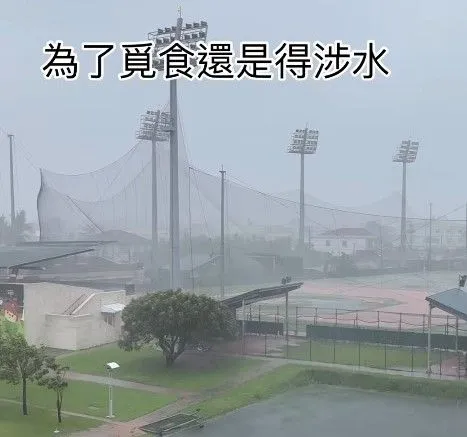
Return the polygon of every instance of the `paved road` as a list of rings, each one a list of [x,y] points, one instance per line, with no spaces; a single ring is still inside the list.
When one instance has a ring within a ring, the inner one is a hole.
[[[268,401],[239,410],[207,425],[203,431],[195,430],[179,434],[182,437],[196,436],[201,437],[236,437],[241,436],[264,437],[303,436],[336,437],[340,436],[351,437],[392,437],[396,436],[427,437],[465,435],[467,405],[458,405],[454,402],[437,401],[408,396],[368,392],[357,390],[326,386],[313,386],[280,396]]]
[[[107,377],[73,372],[69,372],[67,376],[70,380],[81,381],[89,382],[98,384],[107,385],[111,382],[113,386],[125,388],[152,392],[153,393],[170,394],[174,394],[182,396],[189,396],[193,393],[180,390],[152,385],[145,384],[113,378],[111,379]]]

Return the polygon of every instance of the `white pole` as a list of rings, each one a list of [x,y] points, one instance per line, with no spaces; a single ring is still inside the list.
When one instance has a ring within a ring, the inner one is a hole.
[[[432,311],[432,305],[430,302],[429,306],[428,323],[428,335],[427,356],[427,375],[431,375],[432,371],[431,370],[431,331]]]
[[[109,372],[109,413],[107,417],[109,418],[113,418],[115,417],[113,414],[113,399],[112,380],[111,382],[112,374],[110,370]]]

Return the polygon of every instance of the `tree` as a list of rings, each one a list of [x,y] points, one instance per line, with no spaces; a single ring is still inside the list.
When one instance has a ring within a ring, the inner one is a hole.
[[[119,343],[120,348],[129,351],[140,348],[146,344],[156,343],[162,350],[168,367],[183,353],[187,345],[202,341],[206,342],[216,338],[232,338],[236,333],[235,316],[232,316],[227,307],[221,303],[211,298],[182,292],[179,290],[154,293],[132,300],[122,312],[123,328],[122,338]]]
[[[0,379],[15,385],[22,384],[22,405],[23,415],[28,415],[27,400],[27,382],[36,380],[42,377],[46,371],[46,356],[43,348],[28,345],[24,337],[21,333],[8,330],[2,328],[0,332]]]
[[[10,222],[4,216],[0,216],[0,244],[8,244],[15,243],[19,241],[24,241],[27,239],[27,235],[33,230],[33,226],[27,222],[26,218],[26,214],[23,209],[16,214],[15,219],[14,228],[15,232],[13,232],[13,228]]]
[[[46,365],[48,372],[38,379],[38,384],[52,390],[56,393],[56,404],[58,424],[62,423],[61,411],[62,407],[63,399],[63,394],[65,390],[68,386],[68,382],[66,377],[66,373],[70,368],[67,366],[63,366],[56,362],[54,358],[48,358]]]

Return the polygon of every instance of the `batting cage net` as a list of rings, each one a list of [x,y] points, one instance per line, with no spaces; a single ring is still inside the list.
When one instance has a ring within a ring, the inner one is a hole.
[[[304,242],[305,246],[304,265],[310,267],[326,264],[327,271],[341,268],[347,257],[353,258],[349,268],[369,269],[399,267],[408,260],[422,267],[426,263],[429,249],[432,263],[445,258],[444,253],[449,252],[449,262],[465,258],[466,238],[465,205],[441,217],[411,217],[409,206],[406,226],[405,251],[400,251],[401,239],[400,196],[396,196],[380,210],[355,211],[335,208],[325,204],[305,204]],[[150,241],[152,224],[152,144],[148,141],[140,141],[123,157],[101,169],[86,174],[66,175],[41,169],[41,186],[37,201],[41,241],[98,239],[103,233],[111,231],[125,231]],[[239,181],[227,172],[225,183],[225,227],[226,245],[229,255],[236,250],[250,253],[265,253],[295,256],[299,234],[300,205],[297,199],[263,193]],[[220,245],[221,174],[209,174],[191,165],[182,129],[179,131],[179,187],[181,255],[186,257],[190,253],[218,254]],[[170,155],[168,142],[158,142],[156,152],[158,238],[161,245],[168,244],[170,220]],[[293,270],[290,266],[282,270],[293,275]]]

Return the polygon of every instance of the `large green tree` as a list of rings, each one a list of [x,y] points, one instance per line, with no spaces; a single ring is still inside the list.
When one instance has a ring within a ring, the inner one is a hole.
[[[12,384],[17,385],[21,384],[22,388],[22,405],[23,415],[28,415],[27,400],[27,382],[36,380],[40,378],[48,372],[46,364],[47,360],[44,349],[28,345],[24,337],[21,333],[11,330],[5,329],[0,326],[0,379]]]
[[[123,326],[122,338],[119,343],[120,347],[128,351],[139,348],[146,344],[157,344],[162,350],[165,357],[167,366],[171,366],[184,351],[187,345],[202,341],[207,342],[216,338],[230,338],[236,334],[235,318],[223,304],[207,296],[191,294],[180,291],[167,291],[150,294],[133,300],[125,308],[122,314]]]

